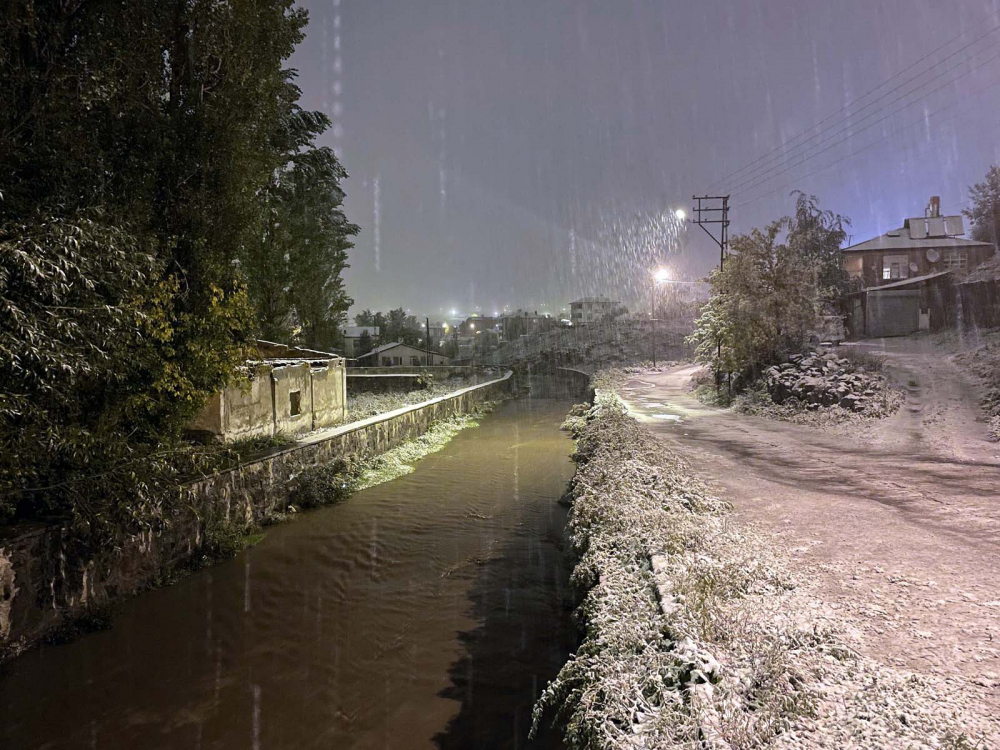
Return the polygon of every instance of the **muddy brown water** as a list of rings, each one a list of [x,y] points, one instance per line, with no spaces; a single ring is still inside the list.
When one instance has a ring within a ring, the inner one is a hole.
[[[566,556],[561,552],[566,512],[557,502],[572,472],[570,437],[558,429],[571,400],[525,397],[506,403],[474,429],[462,431],[441,451],[419,461],[413,474],[359,493],[339,505],[303,514],[291,523],[270,527],[263,543],[231,560],[124,603],[116,611],[113,628],[62,646],[45,646],[10,663],[0,674],[0,746],[6,750],[26,748],[202,748],[267,750],[277,748],[560,748],[555,731],[528,742],[532,703],[575,646]]]

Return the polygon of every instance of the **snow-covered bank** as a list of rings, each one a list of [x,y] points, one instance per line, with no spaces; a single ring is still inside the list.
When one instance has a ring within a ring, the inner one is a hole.
[[[1000,441],[1000,329],[985,331],[979,331],[978,336],[982,343],[973,349],[959,353],[955,359],[978,378],[983,387],[982,405],[989,424],[989,432],[992,439]]]
[[[808,576],[794,578],[772,539],[742,527],[728,517],[728,508],[692,478],[686,464],[631,418],[613,392],[602,389],[583,424],[576,423],[578,471],[569,488],[573,503],[570,536],[578,561],[572,580],[587,593],[579,612],[587,630],[582,645],[537,702],[536,722],[554,713],[564,724],[567,743],[571,748],[775,747],[952,748],[987,746],[998,734],[998,723],[966,698],[960,688],[888,668],[857,654],[851,623],[814,594]]]

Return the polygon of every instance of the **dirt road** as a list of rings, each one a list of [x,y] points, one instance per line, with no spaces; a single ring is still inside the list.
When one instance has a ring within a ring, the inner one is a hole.
[[[930,342],[899,340],[878,343],[908,393],[905,404],[895,415],[874,425],[821,429],[742,415],[700,404],[690,391],[691,365],[635,377],[621,390],[633,413],[689,460],[697,473],[721,496],[731,501],[740,516],[779,536],[801,564],[817,572],[820,597],[857,623],[863,650],[883,663],[965,684],[982,700],[1000,711],[1000,445],[986,440],[986,425],[979,419],[978,392],[966,374]]]

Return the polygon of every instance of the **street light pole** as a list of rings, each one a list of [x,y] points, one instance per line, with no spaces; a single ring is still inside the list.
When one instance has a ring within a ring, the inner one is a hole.
[[[652,274],[651,305],[652,343],[652,349],[653,367],[656,367],[657,330],[656,325],[656,314],[655,307],[657,287],[661,284],[669,281],[670,274],[666,268],[659,268]]]
[[[656,366],[657,332],[656,328],[655,305],[655,300],[657,284],[654,279],[651,290],[651,315],[652,337],[652,364],[654,369]]]

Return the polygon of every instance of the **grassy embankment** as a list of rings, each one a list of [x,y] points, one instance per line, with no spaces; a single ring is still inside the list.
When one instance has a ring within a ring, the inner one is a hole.
[[[583,642],[536,704],[536,723],[554,715],[563,726],[567,745],[573,749],[859,747],[972,748],[990,722],[968,715],[960,695],[914,676],[888,669],[856,653],[845,623],[811,593],[808,580],[796,579],[772,540],[733,522],[726,504],[711,496],[677,456],[660,444],[631,417],[604,381],[595,406],[568,421],[577,438],[577,472],[569,487],[572,503],[570,537],[577,560],[572,581],[585,594],[578,614],[585,631]]]

